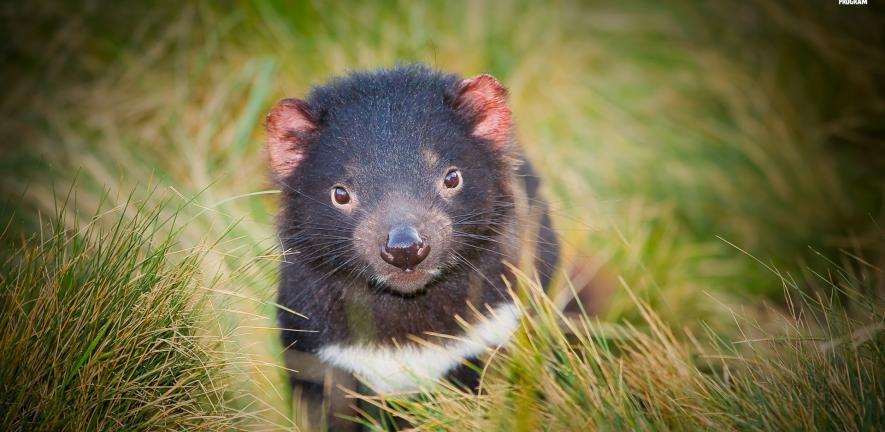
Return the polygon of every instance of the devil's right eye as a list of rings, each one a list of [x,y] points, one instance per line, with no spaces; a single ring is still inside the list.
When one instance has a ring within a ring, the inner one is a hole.
[[[331,191],[332,199],[334,203],[340,206],[346,205],[350,203],[351,199],[349,192],[343,187],[339,186],[334,186]]]
[[[459,170],[455,169],[451,169],[446,175],[443,182],[446,188],[453,189],[458,187],[461,183],[461,174]]]

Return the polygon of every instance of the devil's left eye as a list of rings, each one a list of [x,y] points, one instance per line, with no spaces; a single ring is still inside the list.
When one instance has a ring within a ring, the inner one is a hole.
[[[448,172],[444,178],[444,184],[447,188],[452,189],[456,188],[460,185],[462,180],[460,171],[456,169],[453,169]]]
[[[349,192],[343,187],[339,186],[332,187],[331,193],[332,199],[334,203],[340,206],[346,205],[350,203],[351,199]]]

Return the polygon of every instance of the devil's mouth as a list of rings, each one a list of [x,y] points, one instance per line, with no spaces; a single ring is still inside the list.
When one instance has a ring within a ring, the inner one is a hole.
[[[386,278],[389,282],[396,283],[402,282],[406,283],[415,282],[419,282],[423,280],[429,280],[432,276],[431,272],[423,270],[406,270],[404,271],[398,271],[388,274]]]
[[[386,290],[401,295],[405,294],[409,295],[421,292],[433,281],[437,272],[420,269],[405,271],[400,270],[387,273],[377,279],[377,284]]]

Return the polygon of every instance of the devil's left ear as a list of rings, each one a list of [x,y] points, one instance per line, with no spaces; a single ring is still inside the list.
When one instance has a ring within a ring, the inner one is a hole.
[[[283,99],[276,104],[266,118],[266,142],[272,171],[279,181],[291,174],[300,164],[304,160],[307,144],[311,135],[317,128],[317,122],[312,108],[307,102],[297,99]]]
[[[482,74],[474,77],[462,80],[457,85],[453,106],[457,111],[472,123],[472,135],[490,141],[495,149],[500,149],[506,146],[511,134],[511,112],[506,102],[507,91],[494,77],[488,74]]]

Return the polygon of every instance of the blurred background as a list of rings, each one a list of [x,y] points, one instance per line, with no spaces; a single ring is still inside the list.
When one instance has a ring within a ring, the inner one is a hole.
[[[278,200],[268,174],[262,134],[264,115],[278,98],[304,96],[311,86],[348,71],[416,61],[466,76],[488,71],[508,87],[520,143],[541,173],[564,247],[563,274],[588,291],[593,313],[602,322],[641,322],[638,309],[622,287],[629,286],[667,325],[734,335],[733,309],[753,314],[766,327],[770,311],[785,308],[784,274],[810,292],[827,282],[809,270],[818,264],[850,262],[872,275],[882,273],[885,205],[885,11],[880,4],[841,6],[835,1],[567,1],[325,2],[321,1],[115,2],[5,2],[0,8],[0,82],[0,217],[5,227],[3,252],[15,251],[15,243],[41,232],[41,216],[56,214],[60,202],[66,202],[65,224],[73,228],[103,209],[114,209],[135,198],[177,214],[179,249],[205,252],[200,271],[211,281],[213,303],[231,329],[228,348],[251,359],[239,367],[247,377],[234,387],[260,400],[262,420],[277,425],[288,422],[287,391],[273,307],[277,251],[272,223]],[[872,279],[863,295],[882,297],[884,279]]]

